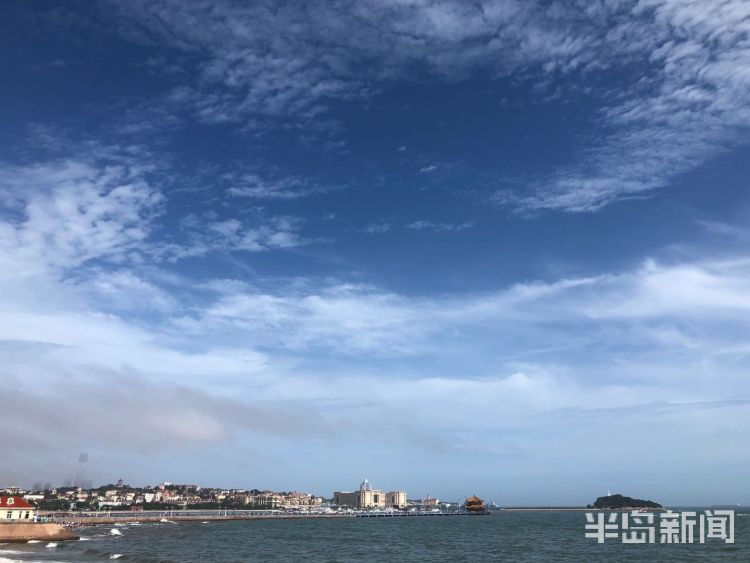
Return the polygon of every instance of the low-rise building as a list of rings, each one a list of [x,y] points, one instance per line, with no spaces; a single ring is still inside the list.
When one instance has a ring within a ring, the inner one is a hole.
[[[21,496],[2,496],[0,499],[0,518],[4,521],[33,521],[36,517],[36,510],[34,506],[28,502]]]
[[[15,496],[23,495],[25,491],[23,488],[15,486],[8,486],[0,490],[0,494],[4,495]]]
[[[284,505],[284,497],[280,494],[270,491],[264,491],[252,497],[251,506],[258,509],[276,509]]]

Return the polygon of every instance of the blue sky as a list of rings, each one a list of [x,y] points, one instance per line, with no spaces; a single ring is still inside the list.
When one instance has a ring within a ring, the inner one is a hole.
[[[473,493],[507,504],[586,503],[609,490],[671,503],[750,502],[746,488],[750,349],[749,175],[750,6],[741,0],[555,2],[386,0],[379,2],[5,2],[1,10],[3,83],[0,93],[0,373],[10,402],[0,415],[5,455],[0,480],[26,485],[71,477],[81,450],[90,454],[87,472],[96,482],[187,482],[329,493],[368,478],[379,487],[455,499]]]

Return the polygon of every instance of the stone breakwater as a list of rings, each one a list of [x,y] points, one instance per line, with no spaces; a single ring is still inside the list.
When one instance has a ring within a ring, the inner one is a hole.
[[[450,516],[467,516],[467,512],[431,513],[380,513],[374,512],[317,514],[294,514],[274,513],[254,514],[250,513],[225,515],[221,514],[170,514],[148,515],[124,512],[117,514],[90,516],[74,513],[47,515],[56,522],[71,527],[83,527],[101,525],[112,525],[134,523],[171,523],[197,521],[276,520],[322,519],[381,518],[412,518]]]
[[[81,527],[108,524],[147,523],[169,523],[199,521],[221,521],[254,520],[291,519],[328,518],[351,518],[355,515],[341,515],[337,514],[327,515],[307,515],[301,514],[285,515],[281,514],[269,515],[180,515],[154,516],[143,516],[136,514],[131,513],[120,516],[104,516],[85,518],[75,514],[54,517],[55,521],[70,527]]]
[[[51,541],[76,540],[80,538],[60,524],[54,523],[10,523],[0,522],[0,542],[26,542],[30,540]]]

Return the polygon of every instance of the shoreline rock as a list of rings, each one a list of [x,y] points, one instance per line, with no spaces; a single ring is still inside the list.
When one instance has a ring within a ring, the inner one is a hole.
[[[47,541],[59,541],[78,540],[79,537],[60,524],[54,523],[10,523],[0,522],[0,542],[5,543],[24,543],[30,540]]]

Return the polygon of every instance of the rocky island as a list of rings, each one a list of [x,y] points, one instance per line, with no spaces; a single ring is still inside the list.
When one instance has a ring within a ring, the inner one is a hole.
[[[636,508],[655,509],[660,509],[664,507],[660,504],[650,500],[635,499],[621,494],[615,494],[597,498],[593,505],[589,505],[590,508],[594,508],[606,510],[615,510]]]

